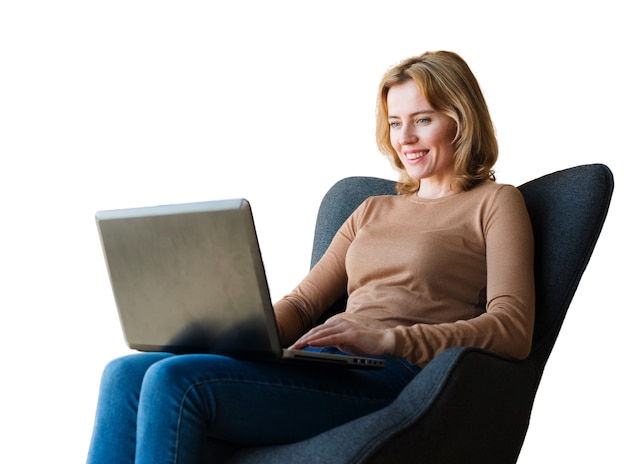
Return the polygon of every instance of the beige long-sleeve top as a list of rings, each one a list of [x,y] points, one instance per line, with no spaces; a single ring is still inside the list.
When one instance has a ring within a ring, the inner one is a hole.
[[[445,348],[456,346],[476,346],[521,359],[529,354],[534,317],[533,234],[522,194],[513,186],[487,182],[467,191],[439,199],[427,200],[415,196],[382,196],[369,198],[352,214],[339,230],[325,254],[293,292],[274,304],[282,339],[287,344],[311,328],[330,305],[348,291],[347,312],[355,315],[367,325],[392,329],[396,340],[395,354],[423,367]]]

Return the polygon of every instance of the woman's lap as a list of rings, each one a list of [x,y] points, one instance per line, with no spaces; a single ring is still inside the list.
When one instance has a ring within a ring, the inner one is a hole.
[[[152,353],[132,355],[112,362],[104,373],[101,402],[110,402],[117,415],[103,414],[101,420],[124,421],[117,429],[128,430],[133,428],[133,410],[137,407],[137,462],[147,462],[157,456],[160,462],[194,462],[201,450],[207,448],[210,439],[237,445],[253,445],[292,442],[311,436],[381,408],[392,401],[418,370],[402,360],[389,358],[385,370],[372,371],[324,366],[287,365],[276,363],[253,362],[213,355],[169,355]],[[98,409],[108,408],[106,403]]]

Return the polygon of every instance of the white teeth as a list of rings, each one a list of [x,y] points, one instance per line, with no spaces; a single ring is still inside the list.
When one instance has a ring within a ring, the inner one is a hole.
[[[407,159],[411,160],[415,160],[425,156],[426,153],[424,152],[420,152],[418,153],[410,153],[406,154]]]

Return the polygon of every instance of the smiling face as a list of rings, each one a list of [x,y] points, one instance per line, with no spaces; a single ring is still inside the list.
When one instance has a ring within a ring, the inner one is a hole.
[[[424,96],[416,83],[412,79],[389,88],[387,102],[390,142],[410,178],[420,182],[419,196],[432,198],[451,194],[456,175],[454,165],[455,148],[453,143],[456,133],[456,123],[452,118],[433,109]]]

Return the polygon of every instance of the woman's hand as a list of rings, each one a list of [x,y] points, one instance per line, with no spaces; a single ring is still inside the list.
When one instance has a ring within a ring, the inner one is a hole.
[[[307,346],[318,347],[333,346],[340,350],[350,354],[375,356],[380,355],[393,354],[395,347],[395,337],[391,330],[383,327],[372,327],[363,323],[353,316],[343,313],[329,319],[323,324],[312,329],[296,341],[290,348],[295,349],[301,349]]]

